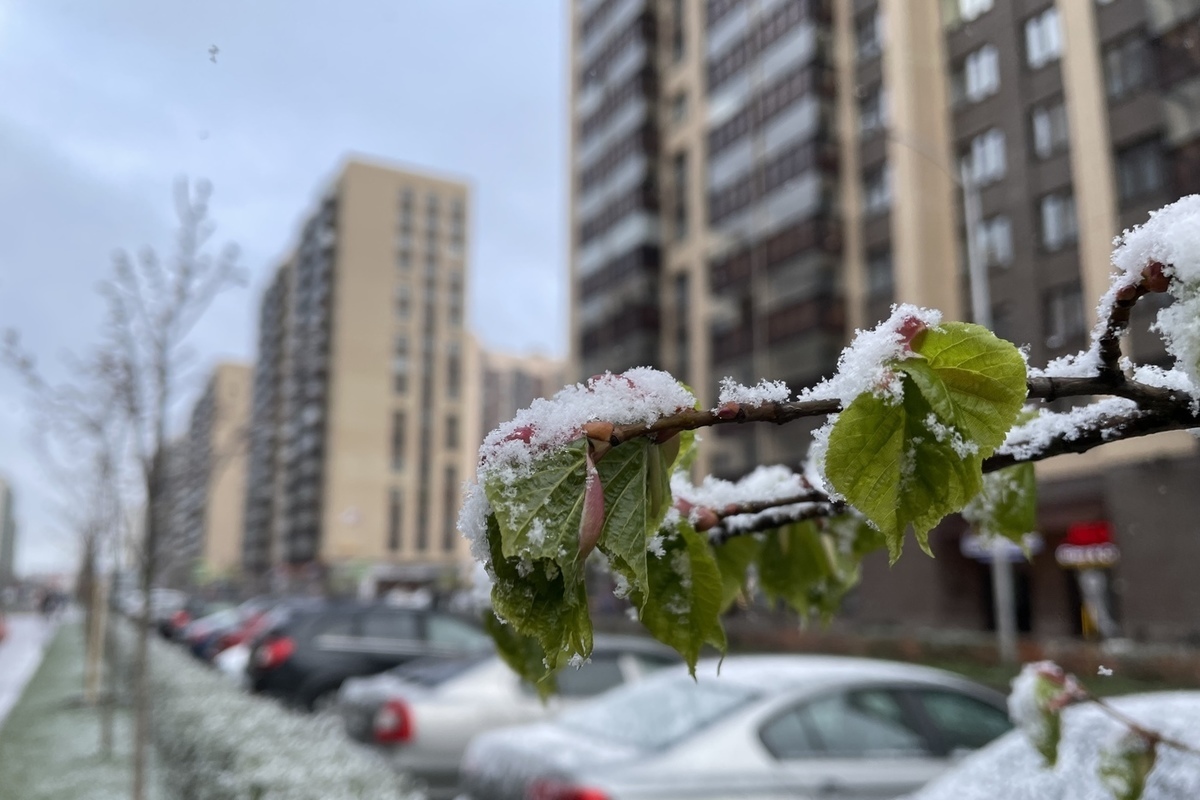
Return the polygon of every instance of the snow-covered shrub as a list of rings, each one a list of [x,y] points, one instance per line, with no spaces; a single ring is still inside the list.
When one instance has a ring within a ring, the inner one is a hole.
[[[286,709],[272,700],[247,694],[176,649],[155,640],[151,652],[153,736],[169,795],[182,800],[393,800],[418,796],[381,758],[349,741],[334,718],[303,715]],[[125,637],[127,657],[132,658],[133,638],[131,629]]]

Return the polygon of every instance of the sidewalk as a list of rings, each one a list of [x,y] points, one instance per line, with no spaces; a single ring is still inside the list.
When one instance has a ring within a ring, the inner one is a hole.
[[[0,731],[0,796],[5,800],[114,800],[130,796],[132,727],[128,708],[117,709],[115,732],[115,754],[109,759],[100,758],[100,713],[81,704],[84,652],[81,623],[68,617],[52,634],[40,667],[28,682]],[[150,797],[165,797],[152,770]],[[28,660],[28,649],[19,650]]]
[[[8,620],[8,635],[0,645],[0,729],[3,729],[5,719],[21,695],[23,689],[41,662],[46,645],[53,634],[54,626],[48,624],[37,614],[12,614]]]

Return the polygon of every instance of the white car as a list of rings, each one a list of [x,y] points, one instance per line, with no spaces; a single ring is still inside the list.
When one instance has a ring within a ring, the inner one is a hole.
[[[695,681],[683,668],[665,670],[639,683],[617,689],[544,723],[496,730],[473,739],[462,761],[463,797],[479,800],[776,800],[787,798],[893,798],[920,787],[952,766],[963,752],[981,747],[1011,728],[1003,695],[949,673],[908,664],[837,656],[728,656],[719,670],[715,660],[700,663]]]
[[[1015,730],[959,763],[955,768],[911,796],[910,800],[1031,800],[1112,800],[1114,794],[1102,784],[1097,772],[1102,750],[1127,730],[1092,703],[1065,709],[1056,767],[1049,769],[1021,730]],[[1200,692],[1165,692],[1122,697],[1107,700],[1114,708],[1146,728],[1182,741],[1194,748],[1200,748]],[[1193,800],[1200,797],[1200,756],[1159,745],[1155,762],[1141,800]]]
[[[557,675],[558,692],[543,702],[535,690],[490,651],[472,657],[415,661],[378,676],[346,680],[339,693],[337,707],[349,737],[372,745],[389,759],[395,768],[413,778],[432,799],[456,796],[461,756],[473,736],[498,727],[547,719],[562,709],[614,687],[640,679],[662,668],[680,663],[677,654],[650,639],[597,635],[591,660],[578,669],[566,668]]]

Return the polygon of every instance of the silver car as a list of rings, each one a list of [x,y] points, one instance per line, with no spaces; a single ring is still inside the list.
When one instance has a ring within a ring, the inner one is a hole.
[[[565,668],[558,676],[558,692],[543,703],[531,685],[521,681],[497,656],[490,653],[455,659],[430,659],[410,663],[378,676],[346,680],[339,693],[337,707],[349,737],[373,745],[399,770],[415,780],[430,798],[451,798],[458,792],[459,764],[468,743],[475,735],[499,727],[546,719],[557,712],[624,683],[641,679],[651,672],[680,663],[677,654],[653,640],[636,637],[596,635],[592,659],[578,669]]]
[[[1011,728],[1002,694],[948,673],[918,666],[872,660],[817,656],[734,656],[718,662],[702,662],[695,681],[682,669],[665,670],[638,684],[620,688],[545,723],[494,731],[474,739],[462,761],[464,797],[479,800],[631,800],[680,798],[888,798],[912,791],[947,769],[962,753],[981,747]]]

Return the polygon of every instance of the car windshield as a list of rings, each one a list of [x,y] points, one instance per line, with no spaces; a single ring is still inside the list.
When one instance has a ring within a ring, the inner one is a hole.
[[[744,706],[758,695],[754,690],[733,683],[711,680],[697,683],[685,676],[671,681],[645,681],[618,689],[589,704],[565,712],[559,719],[560,724],[567,728],[592,734],[604,739],[645,749],[661,749],[681,740]]]
[[[426,687],[436,687],[464,673],[483,662],[488,656],[482,655],[477,657],[446,659],[423,659],[411,662],[391,670],[391,674],[407,682]]]

